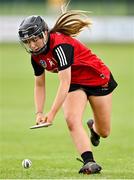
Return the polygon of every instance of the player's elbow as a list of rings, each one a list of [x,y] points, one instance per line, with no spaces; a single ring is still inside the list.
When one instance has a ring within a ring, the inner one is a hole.
[[[35,84],[36,87],[44,87],[45,83],[41,81],[36,81]]]
[[[40,87],[45,85],[45,78],[42,76],[36,76],[35,79],[35,86],[38,87],[36,86]]]

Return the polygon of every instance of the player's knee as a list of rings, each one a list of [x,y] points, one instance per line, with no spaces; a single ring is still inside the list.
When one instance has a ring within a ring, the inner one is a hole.
[[[99,133],[101,137],[106,138],[110,135],[110,129],[104,129],[99,132]]]
[[[69,120],[71,121],[67,121],[67,124],[69,131],[74,131],[76,127],[74,122],[72,121],[74,120]]]
[[[75,115],[73,116],[74,115],[69,115],[65,117],[69,131],[73,131],[77,128],[78,124],[78,122]]]
[[[67,124],[69,131],[74,131],[75,128],[73,124],[69,123],[67,123]]]

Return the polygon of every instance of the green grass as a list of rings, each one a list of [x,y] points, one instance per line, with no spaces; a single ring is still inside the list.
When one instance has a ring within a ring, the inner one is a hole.
[[[116,2],[118,1],[112,2],[105,2],[107,1],[101,2],[102,1],[94,2],[82,2],[84,1],[75,2],[71,1],[69,7],[69,9],[80,9],[88,11],[92,11],[92,15],[98,15],[96,16],[105,15],[133,15],[133,11],[134,3],[132,3],[128,6],[125,2]],[[0,4],[0,14],[3,15],[29,15],[33,14],[46,15],[51,13],[51,15],[52,15],[59,11],[59,10],[49,8],[51,7],[46,3],[30,3],[18,2],[20,3],[14,2],[5,2],[1,3]]]
[[[17,44],[0,44],[0,115],[0,178],[3,179],[51,179],[96,179],[130,179],[134,178],[134,146],[133,139],[134,135],[133,131],[134,127],[134,123],[133,119],[134,115],[134,99],[133,95],[134,89],[134,83],[133,79],[134,75],[133,44],[91,44],[89,45],[96,54],[100,56],[103,60],[111,69],[115,78],[118,82],[119,86],[114,93],[113,100],[112,131],[110,137],[101,140],[100,146],[96,148],[93,147],[94,154],[97,162],[103,166],[103,170],[101,174],[88,176],[84,175],[79,175],[77,172],[82,165],[74,159],[79,156],[78,155],[75,148],[72,143],[71,139],[64,120],[62,111],[59,112],[55,120],[54,125],[46,129],[34,130],[29,130],[29,128],[34,122],[33,82],[33,73],[31,68],[29,55],[27,55],[23,49]],[[56,89],[58,85],[56,74],[47,73],[47,93],[46,111],[49,110],[55,95]],[[31,168],[27,170],[24,170],[21,165],[22,159],[29,158],[33,163]],[[88,105],[83,118],[86,130],[87,130],[86,123],[86,119],[90,116],[91,118],[91,111]]]

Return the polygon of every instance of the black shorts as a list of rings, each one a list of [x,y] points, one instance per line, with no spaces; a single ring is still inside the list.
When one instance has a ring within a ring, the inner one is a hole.
[[[90,95],[97,96],[102,96],[110,94],[117,86],[118,85],[116,81],[114,79],[111,73],[110,78],[110,79],[108,83],[108,84],[100,86],[92,87],[94,86],[88,86],[77,84],[71,84],[70,87],[69,92],[71,92],[79,89],[83,90],[86,94],[88,96],[92,96]]]

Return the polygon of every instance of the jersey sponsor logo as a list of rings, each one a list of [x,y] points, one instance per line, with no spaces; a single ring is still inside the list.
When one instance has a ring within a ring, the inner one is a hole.
[[[51,59],[50,58],[47,58],[47,60],[49,62],[49,64],[51,67],[55,66],[55,63],[54,62],[55,62],[53,58]],[[54,62],[53,62],[54,61]]]
[[[55,49],[57,50],[55,50],[60,62],[60,66],[63,67],[61,66],[66,66],[67,64],[67,60],[64,52],[61,46],[60,46]]]
[[[40,60],[39,62],[43,68],[46,68],[47,66],[46,62],[44,60]]]

